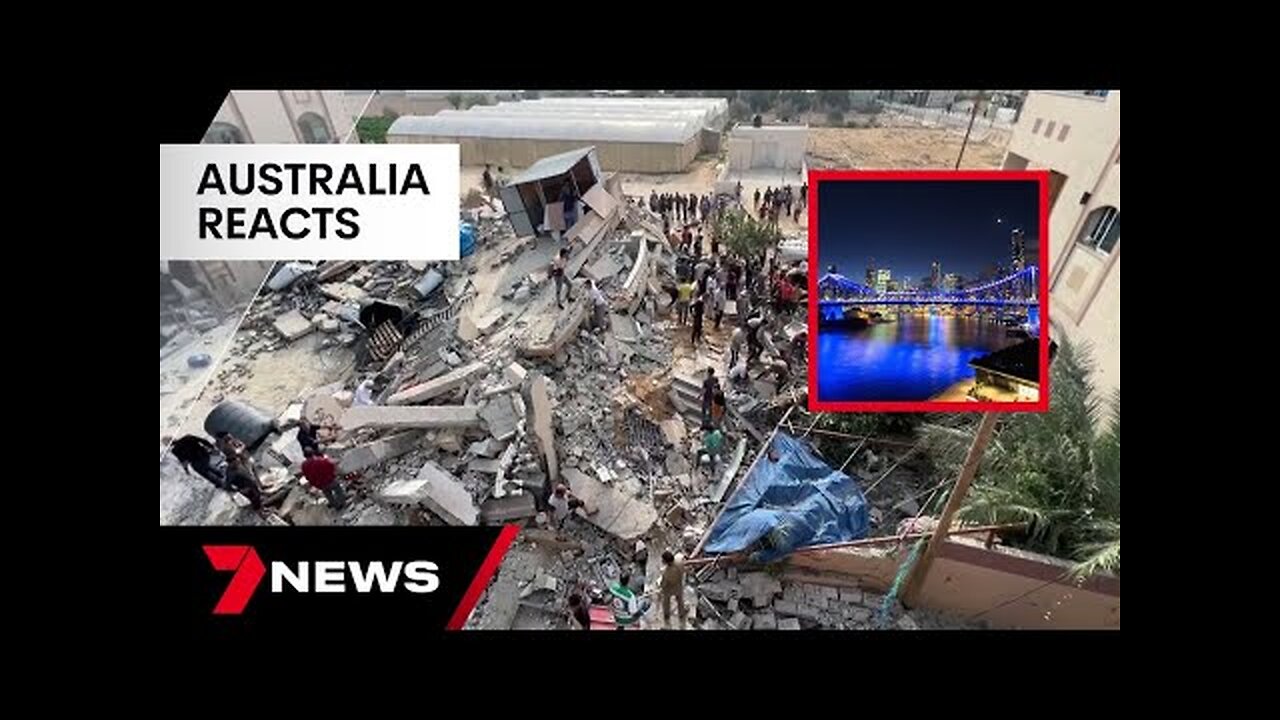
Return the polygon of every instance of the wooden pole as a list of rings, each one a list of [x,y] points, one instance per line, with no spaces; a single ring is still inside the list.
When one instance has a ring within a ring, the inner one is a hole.
[[[956,171],[960,169],[961,163],[971,132],[974,123],[981,98],[984,91],[979,91],[978,95],[975,97],[968,125],[957,159],[955,166]]]
[[[932,562],[949,532],[954,516],[963,503],[986,448],[993,434],[997,417],[994,412],[985,412],[982,417],[976,435],[967,455],[958,478],[945,506],[937,526],[924,551],[911,571],[902,598],[903,604],[909,608],[915,605]]]

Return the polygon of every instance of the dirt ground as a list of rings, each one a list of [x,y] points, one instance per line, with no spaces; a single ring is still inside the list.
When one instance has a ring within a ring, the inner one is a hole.
[[[948,129],[907,127],[884,128],[811,128],[809,140],[810,161],[814,167],[886,169],[914,168],[947,169],[953,168],[963,140],[963,134]],[[991,169],[1001,167],[1008,140],[1007,133],[989,132],[986,140],[976,141],[971,137],[962,162],[962,168]]]

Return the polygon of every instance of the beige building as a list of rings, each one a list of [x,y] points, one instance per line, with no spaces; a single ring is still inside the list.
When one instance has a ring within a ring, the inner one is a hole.
[[[296,90],[276,91],[256,90],[244,91],[236,90],[228,94],[202,140],[207,143],[335,143],[359,141],[353,129],[371,93],[351,93],[340,91]]]
[[[740,124],[732,129],[728,139],[728,153],[729,169],[736,171],[743,171],[764,168],[798,171],[804,168],[808,141],[808,127],[803,125],[767,125],[758,128],[747,124]]]
[[[1074,341],[1087,341],[1092,347],[1097,364],[1096,385],[1104,395],[1120,385],[1120,91],[1030,91],[1012,135],[1003,168],[1050,170],[1050,218],[1049,222],[1050,296],[1049,316],[1054,327]]]

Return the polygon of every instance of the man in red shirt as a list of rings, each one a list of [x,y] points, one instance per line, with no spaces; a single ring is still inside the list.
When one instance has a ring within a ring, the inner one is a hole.
[[[335,509],[341,509],[345,503],[345,495],[341,483],[337,478],[337,468],[334,462],[329,458],[315,449],[309,447],[304,449],[305,459],[301,467],[303,475],[310,484],[324,493],[331,507]]]

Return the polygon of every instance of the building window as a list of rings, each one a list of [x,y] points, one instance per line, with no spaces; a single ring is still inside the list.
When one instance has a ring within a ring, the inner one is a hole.
[[[298,117],[297,121],[304,143],[313,144],[329,143],[333,141],[325,122],[317,113],[307,112]]]
[[[1071,126],[1068,124],[1064,124],[1061,129],[1058,137],[1058,141],[1065,141]]]
[[[1110,206],[1104,206],[1094,210],[1089,214],[1081,233],[1078,242],[1102,253],[1110,253],[1119,241],[1120,237],[1120,214],[1117,208]]]
[[[1038,134],[1043,122],[1043,118],[1037,118],[1033,126],[1032,133],[1034,134]]]
[[[1052,138],[1056,125],[1056,121],[1049,121],[1045,133],[1045,138]]]
[[[208,144],[243,144],[247,141],[240,129],[234,125],[223,122],[214,122],[208,129],[203,138],[202,142]]]

